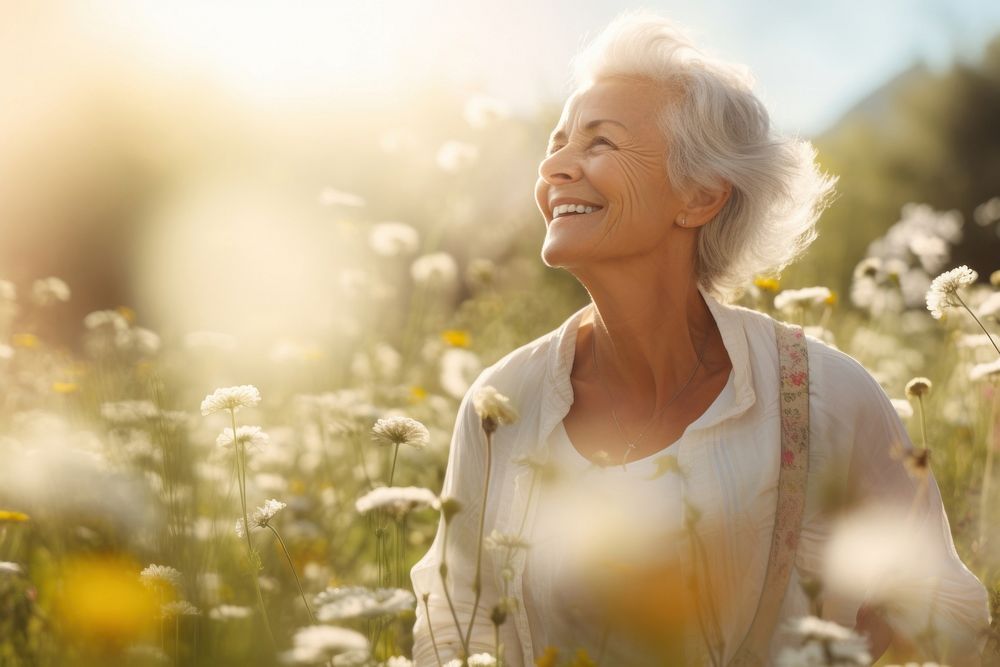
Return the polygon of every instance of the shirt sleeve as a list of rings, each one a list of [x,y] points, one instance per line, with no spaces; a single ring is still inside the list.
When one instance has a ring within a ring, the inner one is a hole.
[[[473,586],[475,576],[479,522],[486,468],[486,443],[479,419],[473,407],[471,396],[480,384],[477,380],[466,394],[460,405],[451,443],[441,496],[457,499],[461,510],[451,518],[445,545],[445,521],[442,515],[436,535],[427,553],[411,568],[411,580],[417,600],[413,653],[414,667],[438,666],[431,631],[442,661],[458,657],[461,651],[461,643],[455,621],[456,615],[464,634],[468,627],[475,601]],[[496,651],[491,613],[498,600],[492,562],[485,549],[482,556],[481,593],[469,648],[471,654]],[[440,569],[446,553],[448,589],[455,611],[454,617],[445,595]],[[423,594],[430,594],[425,607]]]
[[[924,601],[917,605],[888,605],[885,619],[896,635],[912,639],[932,628],[930,637],[920,639],[920,646],[931,645],[935,654],[922,657],[955,666],[979,665],[990,621],[988,594],[982,583],[964,564],[957,553],[937,482],[929,468],[923,472],[908,470],[900,451],[914,453],[914,448],[900,419],[883,389],[855,360],[848,358],[843,361],[850,367],[844,369],[849,389],[838,391],[848,415],[853,414],[853,437],[848,481],[863,506],[875,505],[905,509],[913,524],[926,532],[929,553],[912,554],[914,558],[933,565],[934,576],[911,582],[913,599]]]

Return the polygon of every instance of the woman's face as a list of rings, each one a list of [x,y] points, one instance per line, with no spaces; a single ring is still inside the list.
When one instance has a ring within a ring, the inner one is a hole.
[[[580,89],[571,95],[550,140],[546,158],[541,162],[535,190],[536,202],[544,217],[547,230],[541,256],[547,265],[568,268],[655,252],[678,229],[673,223],[683,205],[669,183],[665,168],[666,142],[656,124],[656,118],[666,101],[663,91],[641,80],[609,78]],[[563,200],[595,208],[591,213],[564,213],[554,211]]]

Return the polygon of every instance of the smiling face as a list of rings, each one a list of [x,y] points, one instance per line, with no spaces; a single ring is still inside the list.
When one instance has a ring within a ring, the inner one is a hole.
[[[546,158],[541,162],[535,190],[536,201],[548,227],[541,255],[547,265],[569,268],[600,262],[620,260],[656,252],[677,228],[673,223],[684,204],[669,184],[665,163],[667,144],[655,121],[667,100],[662,89],[637,79],[603,79],[576,91],[568,100],[552,136]],[[562,203],[584,206],[583,213],[565,212]]]

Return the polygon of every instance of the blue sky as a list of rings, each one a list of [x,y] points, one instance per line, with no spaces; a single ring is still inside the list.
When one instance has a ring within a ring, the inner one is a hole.
[[[934,68],[946,68],[954,58],[977,59],[988,38],[1000,32],[1000,0],[845,0],[836,2],[703,0],[695,3],[664,0],[638,5],[620,0],[510,0],[490,3],[435,0],[371,0],[359,4],[335,0],[288,3],[274,1],[194,3],[139,0],[127,3],[107,1],[109,27],[204,72],[213,72],[237,90],[263,99],[338,94],[391,96],[401,88],[431,78],[469,92],[484,92],[506,100],[519,110],[532,110],[543,102],[562,101],[568,92],[569,61],[587,35],[596,33],[621,10],[642,6],[666,13],[691,29],[700,45],[722,56],[748,65],[757,78],[759,92],[780,129],[805,135],[821,131],[861,97],[918,60]],[[89,11],[80,19],[92,23],[95,15]]]

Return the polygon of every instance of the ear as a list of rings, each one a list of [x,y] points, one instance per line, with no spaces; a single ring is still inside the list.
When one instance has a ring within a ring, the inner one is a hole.
[[[731,196],[732,187],[731,183],[723,181],[717,188],[699,188],[688,198],[685,205],[677,216],[679,221],[684,220],[683,227],[688,228],[699,227],[712,221]]]

